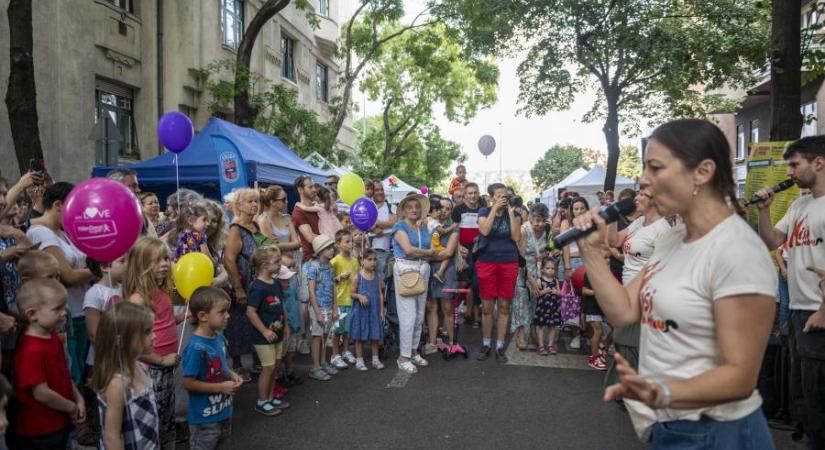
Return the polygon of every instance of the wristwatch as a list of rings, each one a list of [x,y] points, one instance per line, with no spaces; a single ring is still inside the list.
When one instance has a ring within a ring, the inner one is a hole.
[[[657,406],[657,409],[661,409],[670,408],[672,404],[672,392],[668,385],[663,382],[657,382],[656,385],[658,385],[661,390],[663,400],[662,404]]]

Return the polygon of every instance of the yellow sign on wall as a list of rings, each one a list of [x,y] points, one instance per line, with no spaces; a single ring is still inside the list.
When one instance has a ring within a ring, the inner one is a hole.
[[[782,156],[786,147],[791,142],[764,142],[751,144],[749,149],[748,168],[745,189],[745,199],[750,199],[754,193],[763,188],[772,187],[787,179],[787,162]],[[776,195],[771,205],[771,215],[772,223],[776,224],[785,214],[790,205],[799,195],[800,191],[798,186],[794,186]],[[754,205],[749,208],[748,219],[754,225],[757,221],[758,208]]]

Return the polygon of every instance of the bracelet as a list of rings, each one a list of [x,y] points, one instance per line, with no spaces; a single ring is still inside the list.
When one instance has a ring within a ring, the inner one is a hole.
[[[659,386],[661,390],[664,402],[660,405],[655,408],[659,409],[670,408],[672,404],[672,392],[668,385],[663,382],[654,383]]]

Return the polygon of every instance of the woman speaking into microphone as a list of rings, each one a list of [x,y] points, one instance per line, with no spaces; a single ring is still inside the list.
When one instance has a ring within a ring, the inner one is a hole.
[[[595,295],[610,324],[623,327],[641,321],[640,355],[638,373],[617,353],[616,364],[620,382],[605,389],[605,401],[623,397],[629,404],[635,429],[644,442],[650,440],[654,449],[696,448],[729,449],[774,449],[755,385],[774,316],[776,277],[767,248],[748,224],[734,212],[735,198],[729,144],[718,127],[704,120],[676,120],[658,127],[650,137],[644,160],[645,168],[639,183],[664,216],[679,214],[683,221],[657,241],[649,261],[632,281],[623,287],[611,273],[605,256],[606,223],[593,211],[574,219],[574,226],[580,230],[597,229],[578,243]]]

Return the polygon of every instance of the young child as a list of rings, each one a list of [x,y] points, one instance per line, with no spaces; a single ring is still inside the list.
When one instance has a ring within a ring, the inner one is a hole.
[[[548,354],[554,355],[558,352],[555,343],[558,329],[563,323],[560,312],[560,291],[556,274],[556,262],[553,258],[547,257],[542,262],[541,276],[537,282],[539,289],[534,320],[533,325],[537,327],[538,347],[537,351],[539,355],[544,356]],[[545,331],[549,329],[549,345],[545,348]]]
[[[352,308],[349,332],[350,338],[355,341],[356,355],[356,361],[355,366],[358,371],[368,371],[364,361],[364,342],[370,342],[373,368],[380,370],[384,367],[379,358],[379,345],[383,337],[384,300],[380,277],[376,276],[375,270],[377,261],[376,252],[372,249],[365,249],[361,259],[362,268],[357,277],[353,277],[351,285],[351,297],[355,301]]]
[[[208,247],[206,230],[209,223],[209,210],[202,204],[197,203],[192,205],[183,207],[180,211],[176,220],[176,232],[172,234],[171,239],[178,238],[173,244],[176,245],[175,256],[175,262],[184,255],[191,252],[202,252],[211,258],[212,256]],[[170,241],[170,246],[173,245]]]
[[[329,189],[319,186],[317,194],[318,200],[313,206],[307,207],[297,203],[295,207],[307,212],[317,212],[319,219],[318,227],[319,233],[329,236],[334,236],[336,232],[344,228],[337,215],[336,197],[334,193]]]
[[[231,431],[232,405],[232,397],[243,383],[242,377],[230,370],[226,356],[226,340],[222,333],[228,324],[230,299],[223,290],[211,287],[200,287],[193,293],[189,302],[189,306],[195,331],[185,349],[183,355],[183,386],[188,392],[189,399],[188,418],[190,433],[190,448],[208,450],[215,449],[226,443]]]
[[[153,317],[151,311],[138,305],[126,302],[121,302],[100,314],[97,330],[100,336],[107,336],[97,343],[94,363],[90,386],[97,395],[101,434],[100,449],[126,449],[135,450],[160,448],[158,429],[159,421],[158,412],[149,374],[139,359],[153,353],[152,336]]]
[[[334,242],[332,238],[322,234],[313,239],[312,244],[315,258],[306,265],[306,273],[310,303],[309,311],[310,321],[310,332],[313,338],[311,350],[313,366],[309,376],[317,381],[329,381],[331,375],[337,374],[337,369],[326,363],[326,350],[325,339],[331,330],[331,326],[338,318],[337,309],[333,307],[334,297],[334,278],[333,271],[330,261],[334,254]]]
[[[453,196],[453,202],[457,201],[455,196],[457,192],[464,188],[467,183],[466,174],[466,167],[463,165],[458,165],[456,168],[456,176],[451,180],[449,189],[448,191],[451,196]]]
[[[337,309],[339,318],[333,332],[331,365],[339,369],[347,369],[349,364],[355,364],[355,357],[349,350],[349,328],[352,305],[351,289],[353,277],[358,273],[359,265],[358,260],[351,255],[353,245],[351,233],[347,230],[339,230],[335,236],[335,244],[339,253],[331,261],[335,277],[335,297],[334,308]],[[342,354],[339,339],[343,342],[343,356]]]
[[[445,207],[441,200],[448,202],[445,204],[452,204],[451,200],[444,198],[431,201],[431,216],[428,220],[428,229],[431,234],[432,247],[439,253],[446,249],[442,244],[442,238],[451,234],[458,229],[458,224],[451,221],[451,215],[452,209],[449,207]],[[445,284],[445,275],[449,267],[450,260],[448,259],[441,262],[437,271],[432,276],[441,284]]]
[[[281,414],[283,410],[289,407],[289,403],[272,396],[280,361],[283,356],[283,343],[289,336],[290,332],[284,306],[281,284],[275,280],[281,269],[281,252],[276,246],[267,246],[256,249],[252,256],[252,262],[258,277],[248,287],[246,314],[257,333],[251,340],[262,366],[262,370],[258,378],[258,400],[254,410],[266,416],[273,416]]]
[[[588,365],[592,368],[601,371],[607,371],[605,359],[601,350],[602,344],[602,338],[604,334],[603,325],[603,314],[601,309],[596,300],[595,295],[586,273],[584,274],[584,284],[582,290],[582,311],[585,317],[585,321],[590,339],[590,344],[591,350]]]
[[[180,358],[178,354],[178,337],[176,323],[183,320],[183,313],[177,318],[174,313],[170,294],[172,285],[170,269],[171,256],[165,243],[154,237],[140,237],[127,256],[127,264],[128,270],[123,285],[123,296],[129,301],[146,308],[154,313],[153,330],[153,341],[154,351],[141,359],[148,364],[159,413],[160,441],[162,446],[172,445],[175,441],[174,409],[175,404],[174,373]]]
[[[300,338],[300,325],[301,321],[300,304],[298,296],[298,279],[295,277],[296,273],[293,269],[295,265],[295,259],[290,257],[282,256],[282,265],[277,277],[281,285],[283,293],[283,300],[290,332],[286,340],[285,350],[286,352],[283,376],[279,383],[286,387],[290,387],[303,382],[295,373],[294,368],[294,357],[295,353],[298,349]]]
[[[362,250],[367,247],[367,234],[359,229],[353,227],[352,231],[352,245],[351,256],[356,259],[360,261],[362,254]]]
[[[13,366],[15,393],[20,403],[16,427],[17,437],[16,448],[65,450],[68,446],[73,423],[83,422],[86,416],[85,401],[72,382],[63,347],[54,329],[66,322],[67,316],[66,306],[68,295],[66,290],[58,281],[51,279],[34,279],[23,284],[18,293],[17,303],[21,312],[28,323],[20,340]]]

